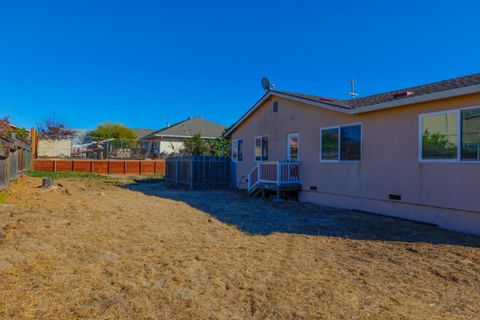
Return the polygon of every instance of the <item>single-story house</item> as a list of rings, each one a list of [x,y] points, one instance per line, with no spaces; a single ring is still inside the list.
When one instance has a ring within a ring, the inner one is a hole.
[[[153,132],[145,136],[141,139],[144,143],[146,148],[151,150],[161,156],[166,156],[170,154],[181,152],[183,148],[185,139],[191,138],[195,135],[199,135],[203,139],[215,139],[221,136],[225,132],[226,127],[200,117],[189,117],[189,118],[172,125],[168,125],[164,128]],[[147,139],[150,143],[146,143]]]
[[[467,76],[349,100],[340,100],[311,95],[273,90],[269,90],[226,132],[232,139],[232,157],[236,164],[235,183],[238,188],[247,189],[252,193],[259,189],[298,190],[299,200],[335,207],[355,209],[435,224],[448,229],[480,235],[480,73]]]

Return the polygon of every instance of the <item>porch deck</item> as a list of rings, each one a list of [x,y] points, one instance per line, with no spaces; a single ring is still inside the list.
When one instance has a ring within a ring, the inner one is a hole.
[[[256,195],[261,192],[269,191],[273,191],[277,192],[277,198],[279,198],[282,192],[296,192],[301,190],[301,182],[299,176],[299,170],[300,164],[299,162],[285,161],[265,161],[263,162],[258,162],[248,176],[248,191],[249,195]]]

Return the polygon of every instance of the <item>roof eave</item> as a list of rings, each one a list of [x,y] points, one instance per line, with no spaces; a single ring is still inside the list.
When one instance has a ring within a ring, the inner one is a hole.
[[[414,104],[431,101],[449,98],[466,95],[472,94],[480,92],[480,84],[471,86],[447,90],[433,93],[416,96],[411,97],[377,104],[363,107],[356,108],[351,110],[350,114],[358,114],[376,111],[409,105]]]

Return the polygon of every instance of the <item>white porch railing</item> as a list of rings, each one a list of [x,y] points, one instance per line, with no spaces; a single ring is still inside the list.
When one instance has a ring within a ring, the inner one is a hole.
[[[300,183],[299,172],[300,164],[299,162],[283,161],[267,161],[263,162],[258,162],[248,176],[248,189],[249,193],[257,184],[262,183],[273,183],[278,185]]]

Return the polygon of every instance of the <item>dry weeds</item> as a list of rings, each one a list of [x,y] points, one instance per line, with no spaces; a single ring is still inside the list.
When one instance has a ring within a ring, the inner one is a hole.
[[[478,318],[480,310],[480,250],[475,239],[452,234],[473,245],[414,243],[398,241],[364,240],[331,236],[279,233],[264,235],[247,234],[182,201],[153,196],[97,181],[60,180],[64,187],[53,191],[38,189],[39,179],[27,177],[8,190],[6,204],[0,205],[0,284],[0,318],[5,319],[270,319],[471,319]],[[198,197],[217,196],[209,200],[221,202],[225,210],[232,210],[242,199],[253,205],[270,206],[275,213],[274,205],[261,200],[251,201],[236,194],[237,203],[225,193],[195,192]],[[437,232],[434,227],[425,232]]]

